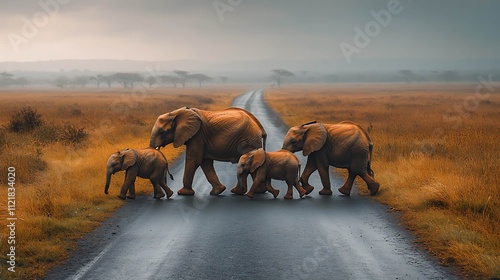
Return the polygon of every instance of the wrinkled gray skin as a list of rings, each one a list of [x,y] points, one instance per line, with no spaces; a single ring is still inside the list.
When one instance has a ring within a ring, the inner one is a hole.
[[[253,183],[250,189],[246,194],[249,198],[253,198],[254,193],[257,187],[263,183],[264,183],[268,191],[273,194],[276,199],[280,191],[275,189],[271,186],[271,179],[284,180],[288,186],[287,194],[283,197],[286,199],[293,199],[293,187],[295,187],[299,193],[300,197],[304,196],[306,192],[300,185],[298,181],[298,178],[300,170],[300,163],[297,157],[289,151],[285,150],[280,150],[273,152],[266,152],[261,148],[245,154],[240,157],[237,170],[238,178],[243,181],[241,183],[246,190],[246,176],[241,176],[247,174],[252,173]]]
[[[359,175],[366,183],[371,195],[375,195],[378,191],[380,184],[373,179],[373,172],[370,168],[372,157],[373,144],[367,132],[357,124],[349,121],[346,121],[335,124],[324,124],[313,122],[290,128],[285,137],[282,148],[292,152],[303,151],[303,156],[308,156],[306,166],[301,176],[300,181],[308,194],[315,188],[308,183],[309,176],[317,169],[324,187],[318,194],[325,195],[332,195],[328,170],[330,165],[339,168],[346,168],[349,172],[348,178],[342,187],[337,190],[343,194],[349,196],[355,177]]]
[[[174,179],[168,170],[168,163],[165,157],[160,151],[149,148],[135,150],[129,148],[115,153],[110,156],[107,163],[107,170],[105,190],[105,194],[108,194],[108,190],[110,185],[111,176],[117,172],[126,170],[125,179],[118,197],[122,199],[135,199],[135,180],[137,176],[150,180],[154,188],[154,197],[158,199],[162,198],[166,194],[168,199],[173,193],[166,183],[166,174],[168,173],[171,179]],[[160,187],[166,192],[164,194]]]
[[[183,186],[178,192],[179,195],[195,195],[192,185],[195,172],[200,165],[209,183],[213,186],[210,195],[217,195],[223,192],[226,188],[219,180],[213,165],[213,160],[237,163],[241,155],[252,150],[265,146],[267,134],[258,120],[248,111],[238,108],[229,108],[219,111],[209,111],[184,107],[159,116],[156,121],[151,133],[150,148],[160,148],[172,143],[175,148],[186,145],[186,155]],[[236,194],[242,195],[247,191],[238,184],[230,191]]]

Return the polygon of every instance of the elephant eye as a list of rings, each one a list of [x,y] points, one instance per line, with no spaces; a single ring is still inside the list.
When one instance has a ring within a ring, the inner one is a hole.
[[[291,141],[291,143],[296,143],[298,141],[296,139],[292,138]]]

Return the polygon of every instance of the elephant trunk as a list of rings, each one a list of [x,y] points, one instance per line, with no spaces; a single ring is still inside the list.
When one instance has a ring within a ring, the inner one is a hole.
[[[105,191],[104,189],[105,194],[108,194],[108,190],[110,185],[111,177],[112,173],[111,175],[111,172],[108,171],[106,176],[106,180]]]

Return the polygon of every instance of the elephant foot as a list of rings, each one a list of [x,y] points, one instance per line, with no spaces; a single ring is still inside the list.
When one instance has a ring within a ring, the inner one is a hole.
[[[287,193],[284,197],[284,199],[293,199],[293,194],[291,194]]]
[[[124,195],[118,195],[117,197],[123,200],[126,200],[127,197]]]
[[[376,195],[379,189],[379,185],[380,187],[379,182],[378,184],[377,182],[373,184],[368,187],[368,188],[370,191],[371,196],[372,196]]]
[[[329,189],[323,188],[320,192],[319,190],[319,194],[322,195],[332,195],[332,193],[331,189]]]
[[[337,190],[339,191],[339,192],[346,196],[350,196],[350,189],[346,188],[348,187],[343,186]]]
[[[213,187],[210,193],[210,195],[218,195],[223,192],[226,188],[225,186],[222,186],[218,187]]]
[[[244,195],[246,191],[246,190],[243,189],[238,186],[235,186],[235,187],[231,189],[231,192],[238,195]]]
[[[299,197],[301,198],[308,193],[307,192],[304,188],[299,188],[298,192],[299,190]]]
[[[278,198],[277,197],[280,191],[275,189],[276,190],[270,191],[274,197],[274,198]]]
[[[169,198],[173,195],[173,191],[172,190],[168,188],[166,192],[167,194],[167,200]]]
[[[310,185],[303,187],[305,190],[305,195],[307,195],[311,193],[314,189],[314,187]]]
[[[187,188],[183,187],[182,189],[178,190],[178,192],[176,192],[180,195],[191,196],[195,194],[194,190],[191,188]]]
[[[247,193],[244,195],[251,199],[253,199],[253,193]]]
[[[130,199],[134,199],[137,197],[128,195],[127,198]]]
[[[153,197],[156,199],[160,199],[164,197],[166,195],[162,193],[161,194],[157,194],[157,195]]]

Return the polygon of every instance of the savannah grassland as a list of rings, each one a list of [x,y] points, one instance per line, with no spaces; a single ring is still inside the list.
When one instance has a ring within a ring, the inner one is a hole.
[[[244,88],[207,88],[166,88],[145,91],[123,90],[71,90],[67,91],[49,90],[22,90],[0,91],[0,179],[1,185],[0,220],[4,222],[0,228],[0,279],[32,279],[42,275],[44,271],[62,261],[76,245],[77,239],[94,228],[115,209],[126,203],[116,197],[123,182],[124,172],[113,175],[109,196],[104,195],[106,161],[110,154],[125,148],[143,148],[148,146],[151,129],[158,115],[185,106],[206,109],[220,109],[229,106],[234,97],[244,92]],[[7,238],[9,234],[5,225],[7,218],[7,170],[11,165],[16,168],[16,264],[16,273],[7,271]],[[42,116],[43,125],[28,132],[14,133],[7,128],[13,115],[28,105]],[[137,179],[136,186],[138,193],[152,194],[152,187],[147,179]],[[170,145],[162,150],[170,163],[181,153],[183,149],[174,149]],[[88,135],[78,142],[78,131]],[[68,134],[68,126],[73,128]]]
[[[379,194],[373,198],[389,206],[393,210],[401,213],[401,222],[417,236],[417,243],[439,259],[443,265],[461,268],[467,278],[500,278],[500,144],[500,85],[494,85],[495,91],[491,93],[483,87],[478,96],[474,93],[479,84],[451,84],[447,85],[429,84],[390,84],[311,86],[291,86],[266,90],[266,100],[290,127],[314,120],[326,123],[334,123],[346,120],[354,121],[369,131],[374,143],[373,164],[375,179],[381,183]],[[365,184],[358,176],[356,184],[361,195],[370,195]],[[339,173],[347,177],[346,170],[338,169]],[[331,186],[338,193],[336,189],[341,186]]]

